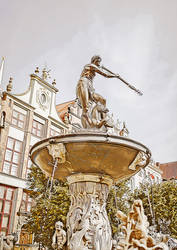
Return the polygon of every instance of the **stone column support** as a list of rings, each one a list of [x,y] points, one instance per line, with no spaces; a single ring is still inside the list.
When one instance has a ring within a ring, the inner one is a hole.
[[[109,192],[109,188],[112,184],[112,180],[110,176],[95,174],[86,174],[80,173],[78,174],[74,174],[68,177],[67,178],[69,185],[69,189],[71,197],[71,204],[69,212],[67,216],[67,220],[68,250],[87,250],[91,249],[96,250],[112,250],[112,234],[111,229],[106,210],[106,202]]]

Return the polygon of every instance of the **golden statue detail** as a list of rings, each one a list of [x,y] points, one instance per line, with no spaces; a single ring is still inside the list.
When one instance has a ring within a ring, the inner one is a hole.
[[[82,115],[81,119],[83,127],[88,129],[91,128],[103,128],[112,127],[113,125],[109,116],[108,113],[109,110],[106,107],[106,99],[102,97],[102,96],[95,92],[95,90],[93,86],[93,80],[96,74],[97,73],[107,78],[117,78],[124,82],[126,85],[135,91],[139,94],[142,95],[142,93],[134,87],[128,83],[118,75],[111,72],[111,71],[104,67],[100,65],[101,61],[101,57],[99,56],[93,56],[91,59],[91,63],[84,66],[84,67],[77,85],[76,91],[76,95],[82,107]]]

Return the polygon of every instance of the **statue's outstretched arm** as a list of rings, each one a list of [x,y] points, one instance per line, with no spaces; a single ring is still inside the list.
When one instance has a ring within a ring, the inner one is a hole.
[[[90,67],[97,73],[107,78],[117,78],[117,76],[115,74],[111,73],[108,72],[103,69],[101,68],[103,67],[98,67],[95,65],[91,64]]]

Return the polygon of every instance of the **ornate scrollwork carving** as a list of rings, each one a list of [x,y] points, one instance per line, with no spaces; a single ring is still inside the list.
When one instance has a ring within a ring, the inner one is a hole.
[[[49,92],[45,89],[44,88],[40,88],[40,89],[36,91],[36,101],[39,105],[41,109],[45,111],[45,110],[49,108],[50,100]]]

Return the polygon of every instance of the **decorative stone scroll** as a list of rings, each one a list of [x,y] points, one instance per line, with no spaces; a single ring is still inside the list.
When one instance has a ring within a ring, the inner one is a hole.
[[[148,156],[143,152],[141,150],[137,155],[133,162],[129,165],[129,169],[133,170],[134,171],[137,169],[135,168],[139,166],[140,167],[146,166],[145,165],[147,161]]]
[[[97,250],[112,250],[112,240],[111,229],[106,210],[106,201],[109,191],[109,186],[104,182],[107,182],[107,179],[99,179],[101,176],[97,176],[98,180],[93,181],[91,174],[90,179],[88,174],[84,181],[80,181],[79,180],[79,176],[81,175],[81,180],[82,180],[84,174],[80,174],[68,177],[70,186],[69,187],[71,198],[71,204],[70,209],[67,216],[67,234],[68,238],[67,242],[69,250],[88,250],[92,249]],[[73,181],[75,177],[76,182]],[[95,178],[96,174],[92,177]]]

